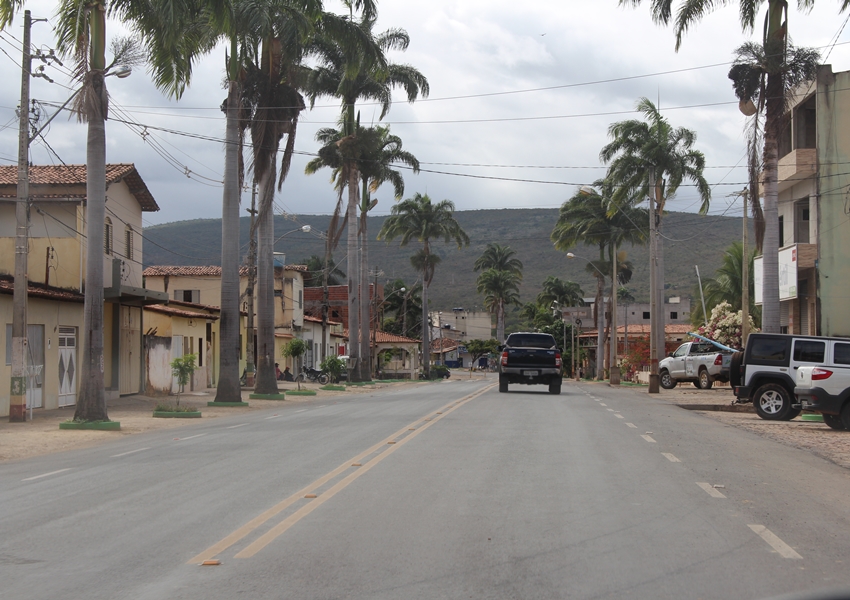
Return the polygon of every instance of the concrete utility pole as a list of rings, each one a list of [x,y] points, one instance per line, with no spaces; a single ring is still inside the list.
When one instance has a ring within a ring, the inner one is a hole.
[[[31,30],[31,12],[26,10],[24,16],[20,112],[19,117],[19,139],[16,206],[15,276],[13,298],[12,349],[12,371],[10,391],[10,422],[24,422],[26,418],[27,375],[26,371],[27,343],[28,243],[29,208],[29,189],[28,170],[30,79],[32,59],[30,50]]]
[[[253,387],[255,375],[254,330],[254,288],[256,281],[257,245],[255,227],[257,185],[255,181],[252,188],[252,197],[250,213],[249,245],[248,262],[248,281],[246,290],[247,306],[247,328],[246,353],[246,387]]]
[[[615,243],[613,248],[612,259],[612,290],[610,304],[610,309],[612,313],[611,320],[609,374],[609,385],[620,385],[621,381],[620,367],[617,363],[617,283],[618,279],[617,264],[617,248]]]

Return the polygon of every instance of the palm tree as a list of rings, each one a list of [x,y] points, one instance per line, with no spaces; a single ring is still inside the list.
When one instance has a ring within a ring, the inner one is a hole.
[[[663,213],[667,199],[671,198],[686,179],[695,184],[701,200],[700,214],[706,214],[709,208],[711,190],[703,175],[705,160],[703,153],[692,148],[697,138],[694,132],[683,127],[673,128],[652,102],[646,98],[640,98],[636,109],[644,115],[644,120],[630,120],[613,123],[607,132],[612,141],[601,150],[600,157],[603,162],[610,163],[606,178],[612,187],[611,199],[609,210],[629,204],[639,203],[648,197],[655,204],[657,237],[661,234]],[[650,254],[656,257],[656,296],[659,300],[659,306],[663,306],[664,290],[664,265],[662,244],[650,239]],[[660,349],[664,349],[664,330],[663,319],[659,319],[660,324],[655,342]]]
[[[313,255],[306,259],[302,259],[301,263],[307,267],[307,271],[304,281],[304,287],[321,287],[323,283],[323,274],[325,270],[325,265],[324,258],[317,255]],[[340,285],[345,277],[345,273],[339,269],[338,265],[331,259],[328,263],[328,285]]]
[[[763,332],[778,333],[780,328],[779,307],[778,252],[778,139],[785,107],[786,72],[782,67],[765,71],[763,80],[765,84],[758,98],[758,104],[765,109],[764,145],[763,154],[764,176],[764,187],[763,296]],[[787,0],[769,0],[764,22],[763,45],[765,55],[775,55],[781,57],[781,63],[787,63],[786,52],[788,47]],[[684,32],[709,12],[729,2],[682,0],[676,15],[676,51],[680,47]],[[739,0],[739,18],[743,31],[753,31],[758,9],[763,0]],[[652,16],[656,21],[667,24],[672,16],[672,0],[652,0]],[[801,7],[809,8],[814,4],[814,0],[797,0]],[[841,0],[839,12],[846,10],[850,5],[850,0]],[[620,4],[640,5],[641,0],[620,0]],[[740,101],[745,102],[745,98],[739,95]]]
[[[508,246],[502,246],[497,243],[488,243],[483,253],[475,262],[473,266],[474,271],[485,270],[493,268],[499,271],[505,271],[514,274],[521,282],[523,265],[521,261],[515,257],[516,252]]]
[[[635,298],[629,289],[625,287],[620,287],[617,291],[617,297],[618,303],[622,303],[624,307],[624,313],[625,317],[624,322],[624,334],[625,352],[628,353],[629,344],[628,331],[628,305],[635,302]]]
[[[583,291],[578,283],[567,280],[562,280],[555,276],[548,276],[543,282],[543,288],[541,292],[537,297],[538,304],[548,307],[556,302],[560,307],[579,306],[583,304]]]
[[[741,242],[734,242],[723,253],[721,266],[716,270],[713,278],[704,280],[703,287],[707,310],[711,313],[711,308],[723,302],[728,302],[733,312],[740,311],[742,306],[743,288],[742,284],[743,278],[743,246]],[[758,327],[760,322],[760,309],[755,305],[754,296],[754,283],[753,278],[748,278],[749,290],[749,312]],[[692,311],[692,322],[696,324],[702,324],[705,319],[700,305],[697,310]],[[753,250],[748,258],[750,272],[752,272],[752,265],[757,251]]]
[[[430,375],[430,347],[429,336],[427,291],[433,279],[436,266],[439,262],[439,256],[432,254],[431,241],[441,237],[446,243],[454,241],[458,248],[469,245],[469,238],[454,217],[454,204],[448,200],[443,200],[434,205],[429,196],[416,193],[413,198],[407,199],[392,207],[392,214],[386,219],[378,236],[379,240],[384,239],[388,242],[400,237],[400,247],[405,247],[413,240],[421,241],[422,247],[411,259],[412,266],[422,273],[423,284],[422,295],[422,354],[426,379]]]
[[[320,64],[314,69],[309,85],[311,106],[319,96],[338,97],[342,102],[342,138],[338,145],[343,161],[339,176],[348,188],[349,195],[347,212],[348,232],[349,326],[350,345],[358,350],[356,373],[352,375],[353,380],[369,379],[368,301],[361,296],[368,290],[367,257],[362,249],[358,260],[358,247],[365,248],[365,230],[354,226],[357,221],[359,169],[357,161],[364,156],[367,145],[359,142],[359,116],[355,108],[357,101],[366,99],[380,103],[382,108],[379,119],[383,119],[391,108],[393,87],[403,87],[407,93],[408,101],[413,102],[421,95],[426,98],[430,90],[427,79],[413,66],[388,63],[385,53],[391,50],[406,50],[409,44],[409,35],[403,29],[392,29],[377,35],[372,32],[377,17],[372,3],[364,7],[358,25],[363,41],[359,52],[351,52],[338,45],[320,38],[314,46]],[[359,207],[365,224],[365,215],[374,205],[367,195],[360,199]],[[352,23],[354,5],[349,3]]]
[[[299,90],[305,80],[301,63],[305,55],[307,39],[320,15],[321,4],[316,0],[284,0],[265,6],[266,10],[254,11],[255,33],[261,42],[247,57],[244,66],[244,81],[242,91],[242,103],[249,112],[255,177],[260,191],[257,219],[258,250],[257,289],[257,341],[258,349],[255,391],[261,394],[276,394],[278,389],[275,370],[274,305],[274,238],[273,203],[276,183],[279,190],[288,174],[294,147],[299,113],[307,107]],[[278,153],[284,135],[287,141],[282,155],[279,178],[277,168]]]
[[[501,344],[505,340],[505,315],[506,307],[512,305],[519,306],[519,277],[512,272],[491,267],[481,273],[477,280],[477,292],[484,295],[484,305],[491,313],[495,314],[497,323],[496,338]]]

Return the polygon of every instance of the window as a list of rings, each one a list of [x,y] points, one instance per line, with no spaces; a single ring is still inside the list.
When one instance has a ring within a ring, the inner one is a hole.
[[[673,320],[677,320],[678,318],[678,312],[674,312],[676,311],[670,313],[670,319]]]
[[[785,339],[771,338],[760,338],[751,341],[752,346],[751,357],[756,360],[767,361],[784,361],[787,353],[787,344]]]
[[[125,258],[128,260],[133,260],[133,231],[129,224],[125,228]]]
[[[200,290],[184,290],[174,289],[174,300],[193,303],[200,303]]]
[[[678,348],[673,354],[673,357],[678,357],[686,355],[688,350],[688,345],[684,344]]]
[[[793,360],[801,362],[811,362],[820,363],[824,362],[825,350],[825,342],[805,340],[796,340],[794,346]]]
[[[108,255],[113,255],[113,227],[111,219],[112,218],[106,217],[104,225],[104,253]]]
[[[650,319],[650,312],[648,311],[643,311],[643,319]]]
[[[779,240],[779,246],[780,248],[784,246],[784,216],[779,216],[778,219],[779,227],[778,225],[779,232],[778,230]]]
[[[834,347],[834,362],[837,364],[845,364],[850,365],[850,344],[846,343],[836,343]]]
[[[303,290],[299,289],[298,294],[298,307],[299,309],[303,309]]]
[[[203,338],[198,338],[199,343],[198,344],[198,367],[203,367],[203,358],[204,354],[203,349],[204,347],[203,342]]]

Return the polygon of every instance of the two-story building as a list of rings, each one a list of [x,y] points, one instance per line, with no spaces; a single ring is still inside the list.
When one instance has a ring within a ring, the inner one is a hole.
[[[160,209],[133,164],[111,164],[106,166],[106,222],[90,225],[104,228],[104,248],[90,249],[86,244],[86,169],[84,165],[29,167],[30,193],[30,214],[28,236],[28,273],[30,284],[28,297],[28,405],[34,408],[55,408],[74,404],[79,389],[77,348],[82,346],[83,309],[82,294],[85,287],[85,268],[87,251],[102,252],[104,263],[104,375],[107,398],[136,393],[144,389],[143,306],[166,300],[164,295],[144,289],[142,282],[142,214]],[[6,325],[2,332],[6,347],[6,360],[0,371],[7,382],[11,376],[12,297],[16,230],[17,166],[0,166],[0,271],[7,293],[0,294],[0,316]],[[9,387],[0,386],[0,416],[9,414]]]
[[[850,121],[850,97],[846,92],[850,83],[850,71],[833,73],[831,65],[822,65],[815,81],[802,85],[796,92],[779,143],[779,170],[778,175],[780,320],[781,332],[833,336],[850,336],[850,305],[847,301],[847,282],[850,278],[850,216]],[[762,303],[762,259],[757,256],[754,266],[755,303]]]

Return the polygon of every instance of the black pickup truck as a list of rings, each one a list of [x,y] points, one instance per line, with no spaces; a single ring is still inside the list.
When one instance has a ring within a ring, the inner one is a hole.
[[[549,386],[549,392],[553,394],[560,394],[562,382],[561,365],[561,351],[557,347],[554,337],[549,334],[523,332],[510,334],[504,345],[499,347],[501,354],[499,365],[499,391],[503,393],[508,391],[508,384],[543,384]]]

